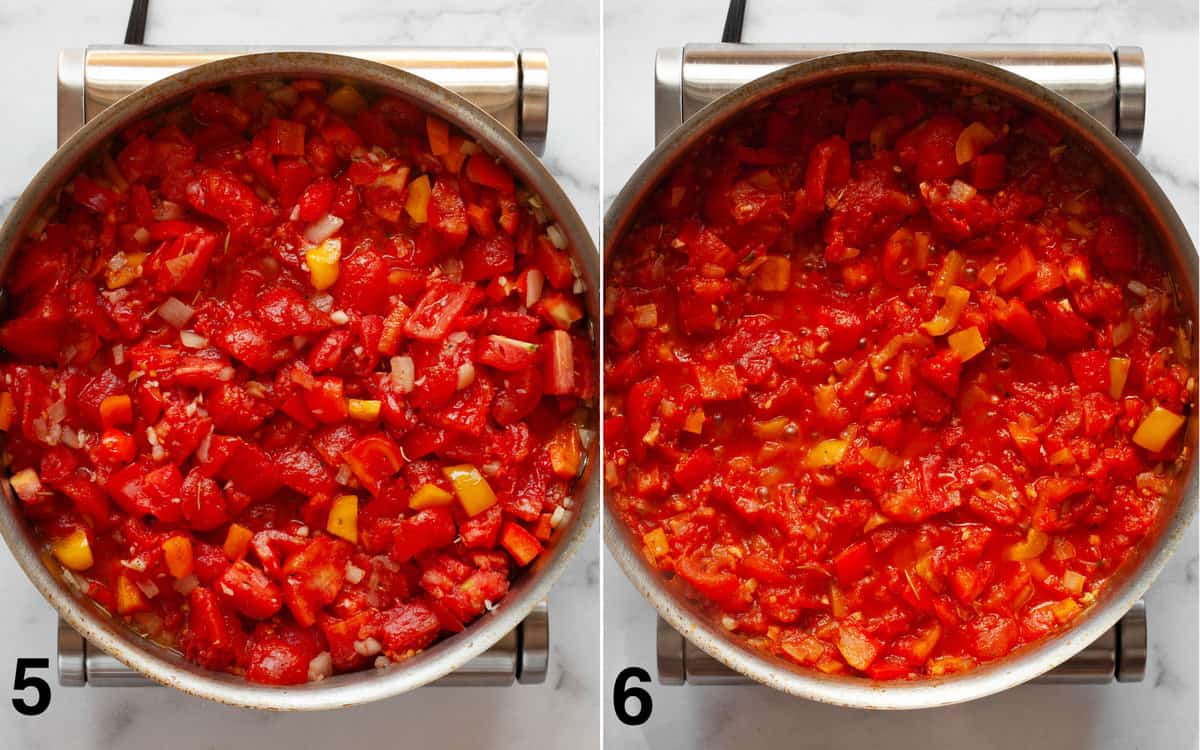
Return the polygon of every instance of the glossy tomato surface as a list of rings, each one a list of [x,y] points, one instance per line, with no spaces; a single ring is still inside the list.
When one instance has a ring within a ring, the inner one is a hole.
[[[14,491],[51,552],[94,599],[145,634],[201,665],[263,683],[292,684],[404,659],[470,624],[503,598],[513,577],[552,544],[583,462],[580,432],[595,401],[592,351],[578,277],[561,230],[550,223],[540,203],[479,145],[406,101],[315,80],[238,84],[202,94],[129,127],[68,182],[51,213],[21,245],[4,281],[10,304],[0,330],[0,428]]]
[[[606,283],[605,450],[609,502],[657,569],[675,576],[722,627],[751,646],[827,673],[907,680],[967,670],[1065,628],[1094,602],[1110,577],[1152,530],[1181,460],[1185,420],[1193,409],[1192,321],[1181,311],[1161,256],[1141,218],[1086,149],[1065,139],[1052,125],[987,92],[928,81],[875,79],[785,94],[743,115],[687,155],[653,191],[611,255]]]

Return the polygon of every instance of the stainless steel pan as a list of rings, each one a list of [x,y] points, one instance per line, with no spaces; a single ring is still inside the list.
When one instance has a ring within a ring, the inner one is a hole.
[[[0,504],[0,531],[20,566],[62,617],[89,641],[150,678],[183,691],[232,705],[278,710],[314,710],[356,705],[393,696],[433,681],[457,669],[504,637],[543,599],[582,542],[600,504],[599,472],[589,469],[577,486],[571,515],[546,554],[520,575],[498,607],[461,633],[439,643],[411,659],[384,669],[347,674],[300,686],[275,687],[252,684],[239,677],[203,669],[135,633],[63,579],[60,566],[45,551],[26,522],[6,480],[2,483],[4,499]],[[374,62],[337,55],[308,52],[276,52],[233,57],[192,68],[145,87],[111,105],[68,139],[31,181],[0,229],[0,280],[22,236],[77,169],[93,153],[125,127],[152,112],[181,101],[197,91],[247,79],[318,78],[352,82],[366,91],[399,96],[459,127],[509,167],[519,182],[541,197],[547,211],[564,231],[587,289],[586,304],[592,321],[599,320],[599,267],[597,250],[577,212],[549,172],[513,133],[462,97],[414,75]],[[596,464],[594,445],[588,467]]]
[[[859,677],[825,675],[746,647],[690,604],[676,582],[667,581],[644,559],[640,544],[607,505],[604,530],[608,549],[632,582],[669,624],[721,663],[761,683],[798,696],[833,704],[876,709],[901,709],[939,706],[975,699],[1021,684],[1051,669],[1088,646],[1115,623],[1149,587],[1184,534],[1196,510],[1196,464],[1197,418],[1193,413],[1186,427],[1186,461],[1172,496],[1168,498],[1159,525],[1133,560],[1117,572],[1100,598],[1070,629],[966,673],[917,681],[875,682]],[[607,260],[636,216],[642,202],[666,174],[699,143],[741,113],[786,90],[862,77],[901,76],[940,79],[979,86],[1005,95],[1057,124],[1072,139],[1091,148],[1139,207],[1160,244],[1176,280],[1181,308],[1192,313],[1191,358],[1193,373],[1196,361],[1197,255],[1192,241],[1162,190],[1131,152],[1101,123],[1051,90],[994,66],[951,55],[912,51],[866,51],[827,56],[784,68],[731,91],[704,107],[666,138],[633,174],[606,214],[604,245]]]

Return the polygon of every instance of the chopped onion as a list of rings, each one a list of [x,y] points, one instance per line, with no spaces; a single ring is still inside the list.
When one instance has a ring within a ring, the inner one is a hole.
[[[136,584],[139,589],[149,598],[154,599],[159,593],[159,589],[156,584],[150,581],[137,581]]]
[[[199,585],[199,578],[193,574],[177,580],[173,583],[173,588],[179,593],[186,596]]]
[[[390,359],[391,375],[392,382],[401,393],[411,393],[414,387],[415,375],[415,365],[413,359],[407,356],[395,356]]]
[[[332,308],[333,298],[330,294],[322,292],[318,294],[313,295],[310,301],[313,305],[315,307],[323,312],[329,312]]]
[[[204,349],[208,344],[208,339],[190,330],[180,330],[180,336],[181,342],[184,347],[192,349]]]
[[[348,484],[352,475],[352,471],[349,465],[343,463],[340,466],[334,481],[344,486]]]
[[[958,201],[968,201],[976,195],[977,191],[972,185],[959,180],[955,180],[950,187],[949,198]]]
[[[1128,282],[1127,287],[1130,292],[1140,297],[1146,297],[1149,293],[1148,287],[1143,283],[1135,279]]]
[[[336,233],[342,226],[344,222],[342,219],[332,214],[328,213],[308,226],[305,231],[304,236],[305,240],[317,246]]]
[[[134,232],[133,238],[140,244],[145,245],[151,238],[149,231],[144,227],[140,227]]]
[[[544,275],[539,269],[530,269],[526,277],[526,289],[525,304],[527,308],[532,308],[540,299],[542,295],[544,284]]]
[[[567,238],[557,224],[549,224],[546,230],[547,235],[553,245],[560,250],[566,249],[568,245]]]
[[[194,314],[194,310],[189,306],[175,297],[168,297],[159,307],[157,311],[158,315],[175,328],[182,328]]]
[[[46,416],[50,423],[54,425],[60,424],[65,419],[67,411],[65,401],[60,400],[51,405],[47,410]]]
[[[212,437],[213,433],[210,429],[205,435],[200,442],[195,453],[200,462],[205,463],[209,462],[209,455]]]
[[[345,579],[352,584],[356,584],[362,581],[365,575],[365,571],[351,563],[348,563],[345,570]]]
[[[331,321],[335,324],[340,325],[344,325],[349,322],[349,317],[347,313],[341,310],[335,310],[330,316]]]
[[[307,677],[310,682],[316,682],[332,676],[333,672],[333,662],[329,651],[323,651],[310,660],[307,671]]]
[[[118,366],[124,363],[125,359],[125,355],[124,346],[121,344],[115,344],[112,348],[112,356],[113,364]]]
[[[550,521],[551,528],[558,528],[568,516],[567,511],[562,506],[556,507],[551,516]]]
[[[468,387],[475,381],[475,369],[473,363],[465,363],[458,368],[457,373],[457,388],[460,390]]]

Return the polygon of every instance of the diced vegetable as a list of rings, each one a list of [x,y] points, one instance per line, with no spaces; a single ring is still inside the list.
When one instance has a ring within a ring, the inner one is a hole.
[[[454,499],[453,495],[435,484],[426,482],[418,489],[409,500],[409,507],[414,510],[421,510],[431,507],[450,505]]]
[[[175,579],[182,579],[194,574],[194,556],[192,542],[190,536],[170,536],[162,544],[164,559],[168,570]]]
[[[541,545],[536,538],[521,526],[510,521],[505,523],[501,531],[499,542],[502,547],[507,550],[519,566],[524,566],[530,563],[542,550]]]
[[[986,347],[978,327],[973,326],[966,329],[958,331],[949,335],[947,341],[951,349],[955,351],[964,363],[984,351]]]
[[[1122,396],[1129,371],[1131,362],[1128,357],[1112,357],[1109,361],[1109,379],[1110,383],[1109,394],[1113,399],[1117,399]]]
[[[939,336],[944,335],[954,328],[970,296],[970,291],[962,287],[951,285],[947,291],[944,303],[934,318],[922,325],[923,329],[932,336]]]
[[[445,121],[432,115],[428,115],[426,119],[426,127],[430,149],[430,153],[436,156],[441,156],[449,153],[450,145],[449,126]]]
[[[791,263],[788,258],[780,256],[767,256],[755,271],[754,280],[754,286],[757,290],[767,292],[779,292],[787,290],[791,283]]]
[[[254,534],[247,528],[235,523],[229,526],[223,548],[226,557],[232,561],[238,561],[245,557],[250,547]]]
[[[818,443],[810,449],[805,460],[805,465],[809,468],[817,469],[834,466],[841,461],[848,447],[848,443],[844,440],[836,439],[827,439]]]
[[[126,575],[122,574],[117,577],[116,588],[116,601],[118,614],[127,615],[148,610],[150,607],[146,597],[139,587]]]
[[[1008,547],[1005,554],[1006,559],[1018,561],[1032,560],[1041,555],[1046,549],[1050,541],[1049,536],[1043,531],[1032,526],[1027,532],[1026,539]]]
[[[544,344],[545,350],[545,368],[544,389],[547,394],[562,395],[571,393],[575,388],[574,375],[573,345],[570,337],[564,330],[554,330],[545,334]]]
[[[358,542],[358,498],[354,495],[341,495],[335,499],[329,513],[326,529],[329,533],[353,543]]]
[[[460,503],[469,516],[475,516],[485,511],[496,503],[498,499],[485,479],[473,465],[464,464],[453,466],[444,467],[442,471],[445,476],[452,484]]]
[[[102,424],[107,429],[113,427],[131,424],[133,417],[131,398],[126,394],[106,396],[100,403],[99,410]]]
[[[1156,406],[1142,421],[1132,436],[1133,442],[1149,451],[1156,452],[1161,451],[1185,423],[1186,419],[1182,416],[1160,406]]]
[[[405,210],[413,221],[419,224],[425,224],[428,220],[428,208],[431,195],[431,187],[429,177],[423,174],[414,179],[408,186],[408,193],[405,205]]]
[[[0,393],[0,431],[7,431],[11,428],[15,412],[15,404],[13,396],[11,392],[5,391]]]
[[[658,527],[643,535],[643,543],[647,552],[654,558],[662,557],[668,553],[669,549],[666,534],[663,528]]]
[[[65,568],[75,571],[86,571],[94,565],[94,559],[86,529],[78,528],[69,535],[53,543],[51,548],[53,554]]]
[[[42,483],[36,471],[30,467],[14,473],[9,479],[10,485],[18,498],[27,504],[35,504],[42,499]]]
[[[334,239],[327,239],[317,246],[306,251],[306,264],[309,270],[311,284],[315,289],[322,291],[330,288],[338,281],[340,271],[341,241]]]
[[[347,401],[348,413],[351,418],[361,421],[374,421],[379,419],[382,406],[382,402],[378,400],[348,399]]]
[[[958,138],[955,148],[956,160],[961,165],[972,161],[985,149],[996,141],[996,135],[981,122],[973,122],[962,131]]]

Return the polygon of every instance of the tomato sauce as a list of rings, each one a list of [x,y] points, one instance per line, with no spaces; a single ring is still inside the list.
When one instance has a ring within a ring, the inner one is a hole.
[[[0,428],[5,432],[4,459],[20,504],[71,580],[107,609],[197,664],[263,683],[290,684],[402,660],[474,621],[505,597],[510,580],[542,553],[567,515],[596,389],[581,283],[559,226],[550,224],[541,203],[475,142],[406,101],[312,79],[211,90],[129,127],[66,184],[52,210],[21,245],[6,274],[7,315],[0,329]]]
[[[1084,147],[1065,139],[1050,123],[986,92],[921,81],[866,80],[785,95],[740,117],[687,156],[656,188],[613,253],[606,284],[605,469],[610,502],[656,567],[679,580],[720,625],[751,646],[824,672],[903,680],[967,670],[1071,625],[1154,528],[1182,457],[1184,423],[1193,408],[1192,322],[1182,314],[1161,255],[1135,209]]]

